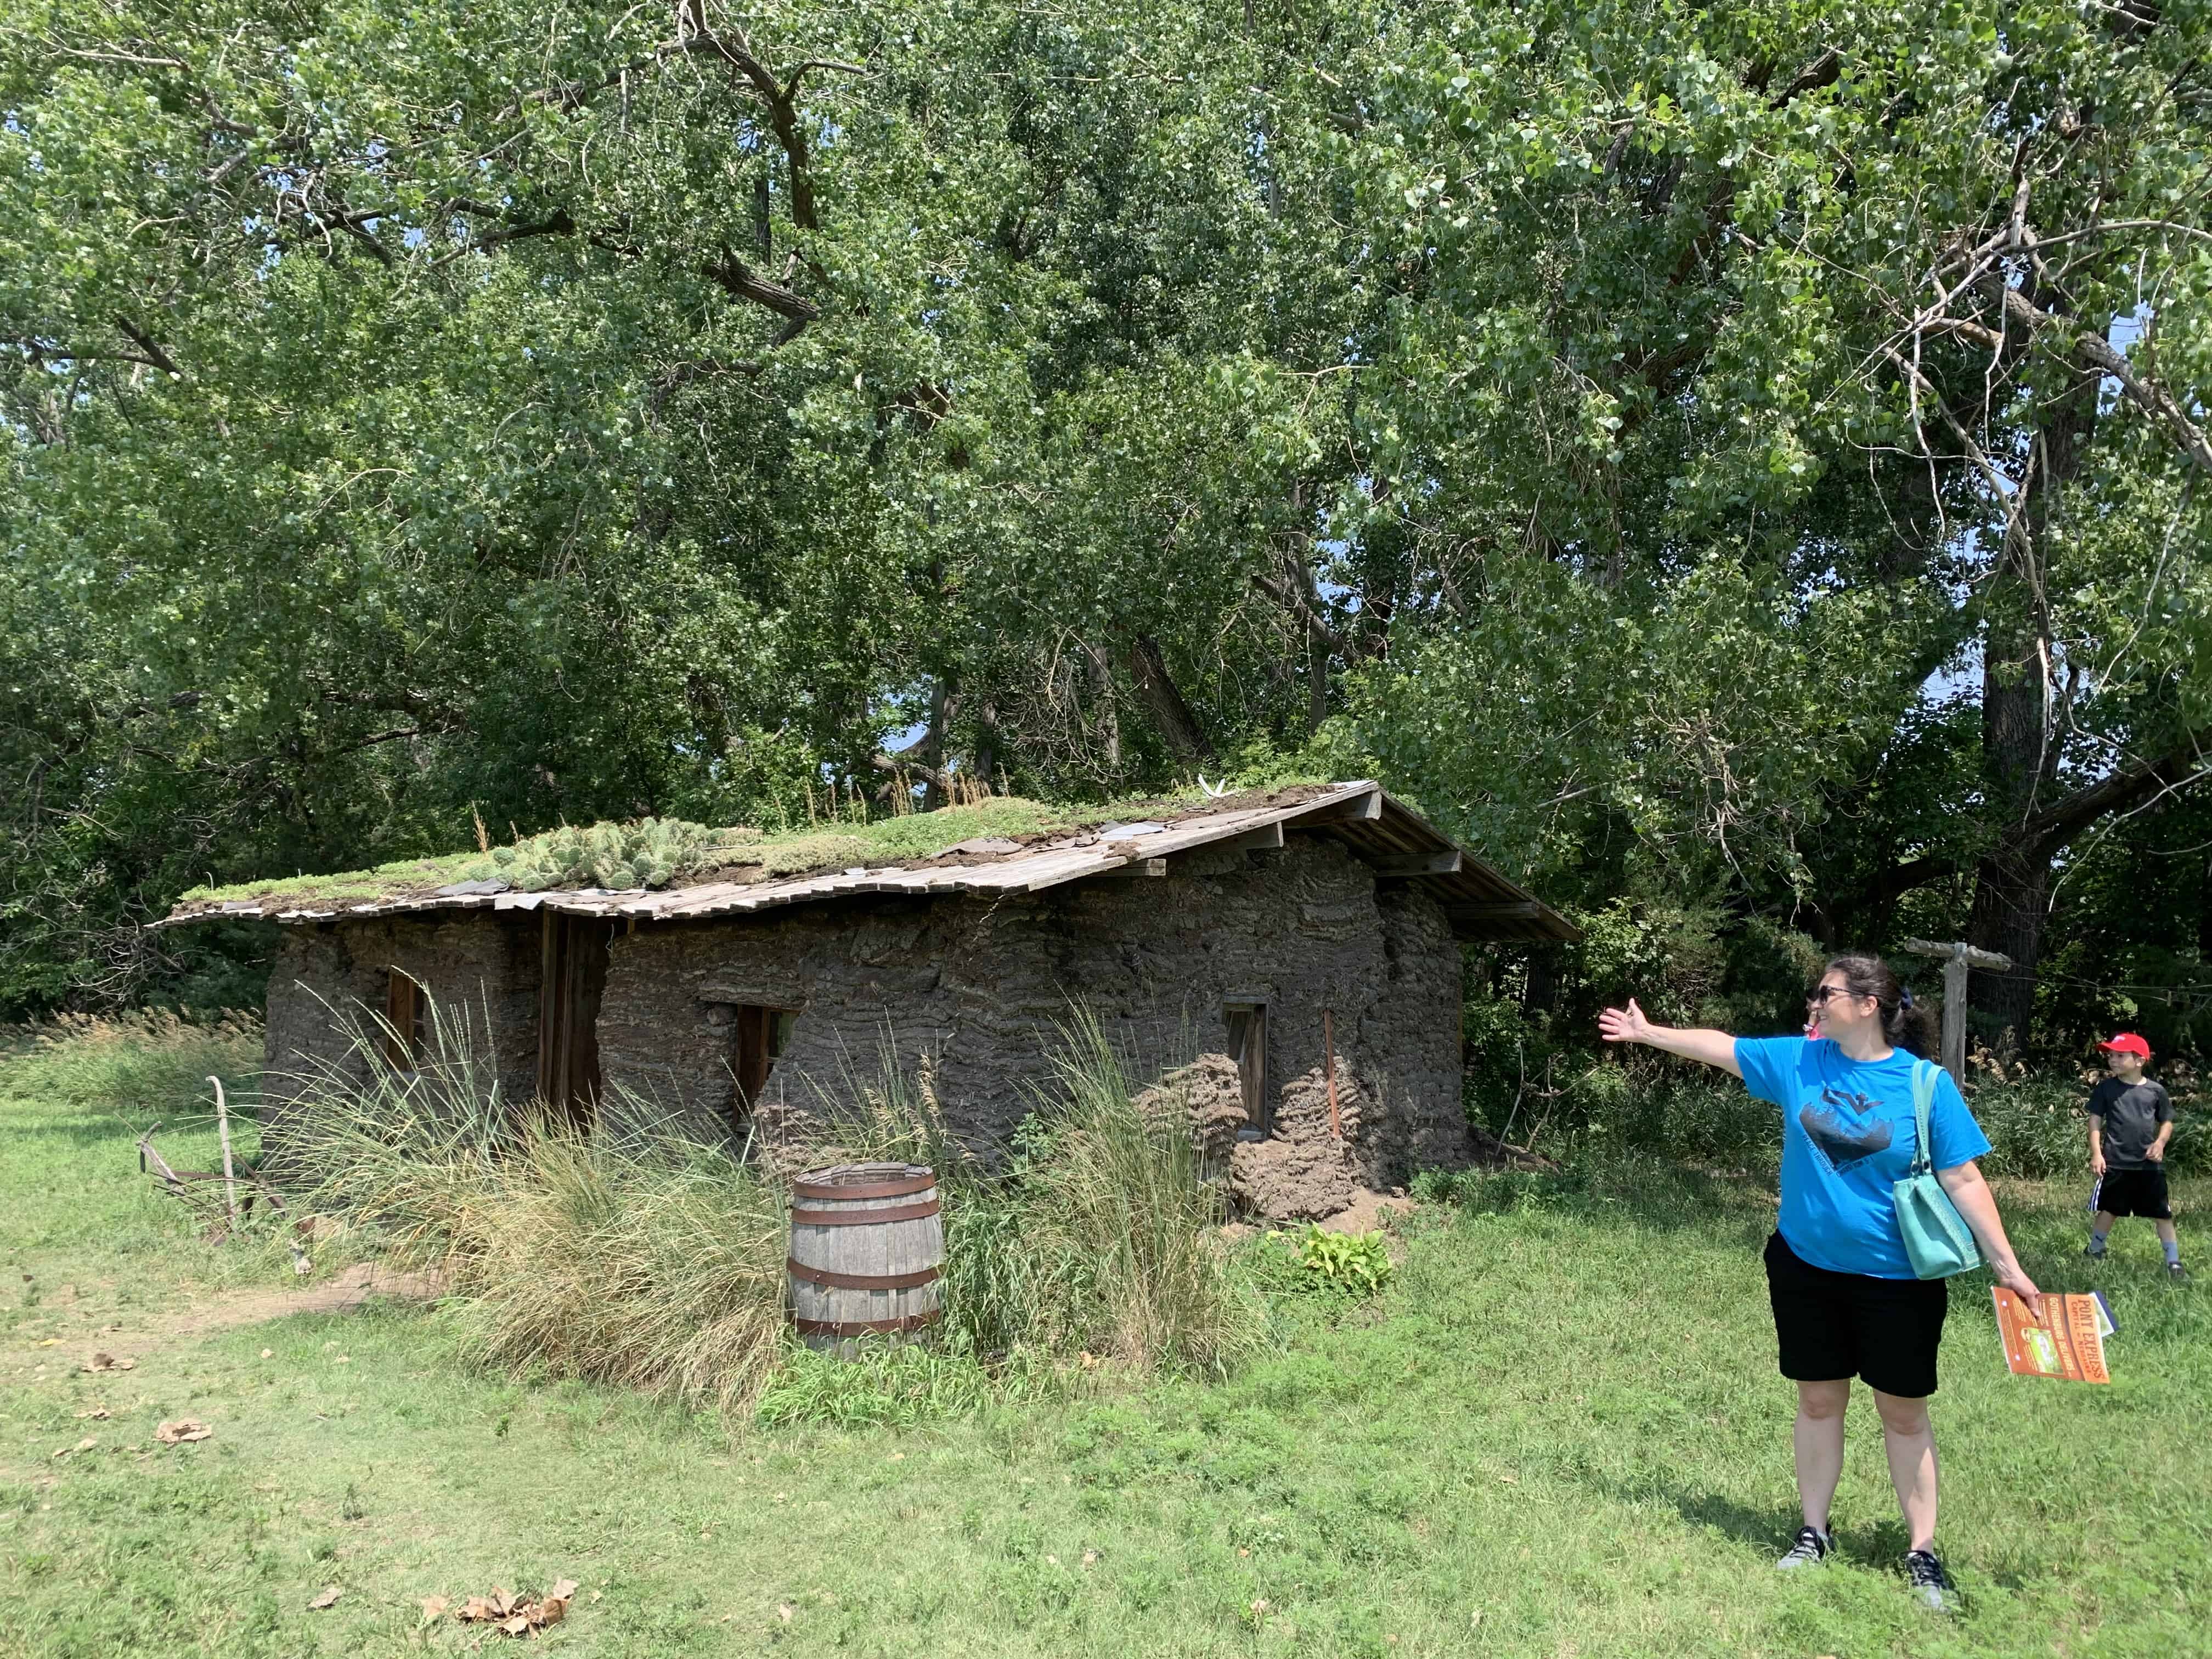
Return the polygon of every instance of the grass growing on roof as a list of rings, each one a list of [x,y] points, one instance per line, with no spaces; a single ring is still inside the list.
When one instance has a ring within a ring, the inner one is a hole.
[[[663,884],[670,877],[696,878],[725,870],[760,879],[860,866],[880,866],[927,860],[963,841],[983,837],[1023,838],[1066,833],[1146,813],[1188,811],[1207,803],[1201,791],[1098,805],[1056,805],[1014,797],[994,798],[922,814],[903,814],[866,820],[830,817],[818,824],[773,832],[746,825],[717,830],[683,824],[684,857],[649,885]],[[538,854],[560,838],[622,831],[626,827],[607,823],[584,830],[556,829],[489,854],[476,851],[397,860],[367,870],[192,887],[179,896],[180,904],[209,904],[281,896],[302,900],[362,900],[405,892],[423,892],[465,880],[504,878],[516,859],[532,867],[544,861]],[[568,878],[544,884],[591,884],[581,862]],[[638,868],[634,853],[625,859],[629,872],[608,871],[627,878]]]

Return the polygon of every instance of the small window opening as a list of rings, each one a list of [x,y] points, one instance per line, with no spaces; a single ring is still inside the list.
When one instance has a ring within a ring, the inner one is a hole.
[[[787,1049],[797,1016],[797,1011],[763,1006],[739,1006],[735,1009],[736,1023],[734,1070],[737,1087],[736,1111],[740,1116],[751,1111],[761,1099],[775,1062]]]
[[[382,1033],[382,1045],[386,1058],[395,1069],[413,1070],[418,1064],[426,1048],[427,993],[418,981],[395,966],[388,969],[386,1018],[386,1030]]]
[[[1267,1010],[1264,1004],[1230,1004],[1224,1010],[1232,1054],[1237,1066],[1247,1127],[1263,1135],[1269,1129],[1267,1084]]]

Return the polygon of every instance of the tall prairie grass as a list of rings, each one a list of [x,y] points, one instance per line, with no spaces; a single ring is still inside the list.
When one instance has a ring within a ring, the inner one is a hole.
[[[940,1174],[947,1237],[944,1290],[948,1340],[961,1350],[995,1359],[1020,1355],[1093,1356],[1140,1372],[1172,1369],[1223,1374],[1256,1351],[1266,1338],[1265,1302],[1229,1259],[1218,1231],[1226,1215],[1219,1191],[1205,1179],[1188,1122],[1170,1101],[1148,1109],[1131,1065],[1091,1014],[1078,1008],[1062,1030],[1022,1129],[1000,1159],[977,1159],[951,1137],[927,1066],[909,1078],[887,1064],[876,1085],[854,1091],[862,1109],[832,1120],[830,1136],[848,1155],[929,1162]]]
[[[782,1194],[754,1168],[672,1135],[642,1133],[617,1140],[586,1136],[528,1102],[503,1097],[465,1010],[432,1007],[422,1060],[410,1071],[392,1065],[380,1023],[349,1022],[346,1054],[291,1080],[297,1090],[291,1167],[307,1180],[316,1210],[368,1231],[398,1265],[441,1273],[465,1351],[486,1364],[516,1373],[611,1382],[728,1409],[748,1406],[771,1370],[782,1337],[784,1233]],[[634,1121],[648,1121],[645,1103],[624,1102]]]
[[[500,1091],[468,1010],[432,1006],[418,1062],[395,1067],[380,1020],[339,1018],[349,1036],[344,1054],[292,1079],[286,1165],[310,1188],[309,1204],[369,1237],[398,1265],[441,1273],[467,1352],[509,1373],[614,1382],[732,1411],[758,1406],[770,1421],[898,1422],[967,1408],[1009,1388],[1030,1393],[1064,1360],[1072,1376],[1089,1375],[1085,1357],[1132,1370],[1227,1370],[1261,1343],[1265,1307],[1229,1263],[1217,1234],[1219,1200],[1201,1179],[1187,1124],[1146,1115],[1126,1069],[1096,1022],[1079,1018],[1051,1060],[1051,1079],[1010,1159],[994,1166],[952,1139],[927,1066],[856,1091],[861,1108],[834,1121],[817,1155],[928,1161],[940,1174],[947,1225],[946,1325],[939,1352],[866,1358],[851,1371],[794,1348],[784,1331],[785,1188],[775,1172],[665,1131],[592,1137]],[[625,1098],[623,1117],[650,1121],[648,1103]]]
[[[250,1109],[252,1083],[261,1059],[263,1025],[258,1013],[243,1010],[179,1011],[155,1008],[109,1016],[64,1014],[50,1022],[0,1030],[0,1070],[8,1092],[73,1109],[101,1110],[142,1129],[156,1119],[171,1121],[212,1111],[205,1079],[219,1075],[239,1103]],[[186,1112],[179,1107],[204,1097],[206,1103]]]

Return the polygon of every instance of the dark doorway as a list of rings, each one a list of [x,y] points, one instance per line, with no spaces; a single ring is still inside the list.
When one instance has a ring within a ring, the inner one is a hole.
[[[744,1117],[757,1107],[774,1066],[787,1048],[797,1015],[797,1012],[768,1006],[739,1006],[735,1009],[736,1024],[732,1070],[736,1084],[732,1126],[741,1130]]]
[[[591,1128],[602,1084],[596,1028],[605,987],[613,924],[603,920],[557,914],[548,909],[544,915],[538,1091],[556,1121],[564,1120],[581,1130]]]

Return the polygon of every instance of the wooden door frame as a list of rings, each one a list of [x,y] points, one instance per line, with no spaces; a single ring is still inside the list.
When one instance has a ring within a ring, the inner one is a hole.
[[[596,1027],[604,991],[614,923],[601,918],[564,915],[547,908],[542,913],[538,1081],[538,1095],[556,1120],[587,1132],[592,1127],[603,1085]]]

